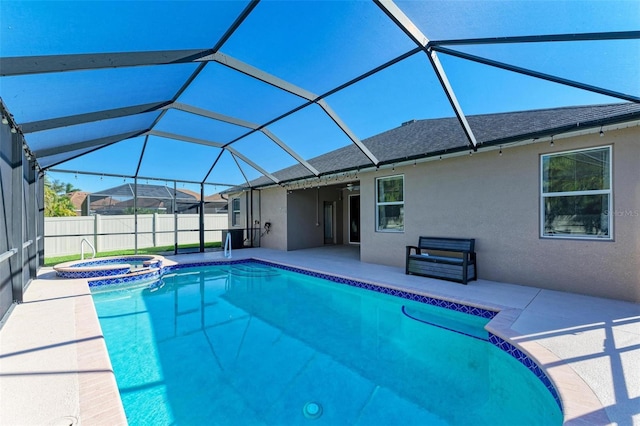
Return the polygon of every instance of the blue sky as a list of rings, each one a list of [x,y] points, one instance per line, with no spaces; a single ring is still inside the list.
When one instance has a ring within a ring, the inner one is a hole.
[[[263,1],[220,51],[318,95],[415,47],[407,38],[371,1]],[[0,4],[0,57],[128,51],[211,48],[243,8],[245,2],[83,1],[20,2],[3,0]],[[639,30],[640,1],[397,1],[398,5],[431,40],[475,37]],[[195,68],[193,64],[86,71],[0,78],[0,95],[19,123],[171,99]],[[325,99],[361,140],[414,119],[452,116],[452,111],[424,54],[420,53]],[[640,41],[622,41],[459,47],[461,51],[640,96]],[[582,104],[618,102],[618,100],[441,55],[441,61],[466,115]],[[305,102],[301,99],[211,62],[178,101],[258,124],[262,124]],[[202,180],[220,151],[215,148],[151,137],[138,174],[166,179]],[[318,106],[308,107],[268,127],[273,133],[306,159],[351,143]],[[108,134],[117,134],[149,126],[158,114],[149,114],[27,135],[31,149],[46,149],[62,142],[76,142]],[[57,167],[61,169],[130,175],[135,173],[143,144],[140,138],[119,143]],[[225,144],[246,133],[246,128],[208,121],[173,109],[156,128]],[[271,173],[295,161],[260,134],[255,134],[233,146]],[[207,182],[235,184],[244,182],[232,158],[225,154]],[[52,176],[92,191],[105,187],[105,177],[89,180],[81,174]],[[244,167],[248,179],[259,177],[259,172]]]

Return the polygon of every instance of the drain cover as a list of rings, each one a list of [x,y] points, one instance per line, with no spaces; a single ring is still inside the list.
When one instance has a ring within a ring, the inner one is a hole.
[[[316,419],[320,417],[322,415],[323,411],[322,407],[319,403],[315,402],[308,402],[304,405],[303,409],[303,413],[306,418],[311,419]]]

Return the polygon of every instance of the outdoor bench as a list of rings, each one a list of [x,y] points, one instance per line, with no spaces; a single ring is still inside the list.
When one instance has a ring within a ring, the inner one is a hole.
[[[412,274],[458,282],[464,284],[471,280],[477,280],[476,254],[474,250],[475,239],[428,237],[420,236],[418,246],[406,246],[406,274]]]

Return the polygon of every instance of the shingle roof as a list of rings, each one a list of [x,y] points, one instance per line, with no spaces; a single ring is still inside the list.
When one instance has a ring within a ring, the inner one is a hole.
[[[137,183],[137,198],[171,199],[173,196],[173,189],[168,187],[159,185],[143,184]],[[91,194],[92,199],[96,199],[100,196],[128,198],[133,197],[134,193],[134,188],[132,183],[126,183],[112,188],[102,190]],[[180,189],[176,189],[176,199],[179,199],[189,201],[197,200],[197,197]]]
[[[466,116],[480,146],[489,146],[557,135],[583,128],[591,128],[640,119],[640,104],[633,103],[602,104],[598,105],[570,107]],[[361,141],[384,164],[470,149],[467,140],[456,117],[410,121],[398,127]],[[322,175],[367,167],[372,165],[355,145],[349,145],[308,160]],[[275,177],[284,182],[312,177],[308,170],[298,164],[273,173]],[[251,186],[258,187],[274,184],[268,178],[262,177],[251,182]]]

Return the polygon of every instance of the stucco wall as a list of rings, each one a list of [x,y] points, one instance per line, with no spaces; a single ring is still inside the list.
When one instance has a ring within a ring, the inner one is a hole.
[[[294,250],[315,247],[324,245],[324,227],[323,206],[325,201],[335,202],[336,222],[335,228],[337,244],[342,244],[343,236],[343,228],[342,224],[343,210],[340,191],[335,187],[322,187],[318,189],[314,188],[292,191],[287,196],[288,224],[288,250]]]
[[[590,135],[566,139],[556,139],[554,147],[544,143],[504,149],[501,157],[494,151],[431,162],[374,173],[361,174],[361,261],[404,266],[405,245],[415,245],[419,235],[476,238],[479,278],[640,302],[640,148],[638,128],[617,131],[607,131],[604,137]],[[613,145],[613,196],[614,208],[613,229],[614,241],[554,240],[540,238],[539,224],[540,154],[609,144]],[[405,233],[389,233],[375,232],[375,177],[405,174]]]
[[[268,222],[271,223],[270,232],[266,233],[263,232],[260,243],[262,247],[283,250],[287,250],[287,192],[282,187],[260,190],[260,217],[256,216],[254,217],[261,221],[260,225],[264,231],[264,224]]]

